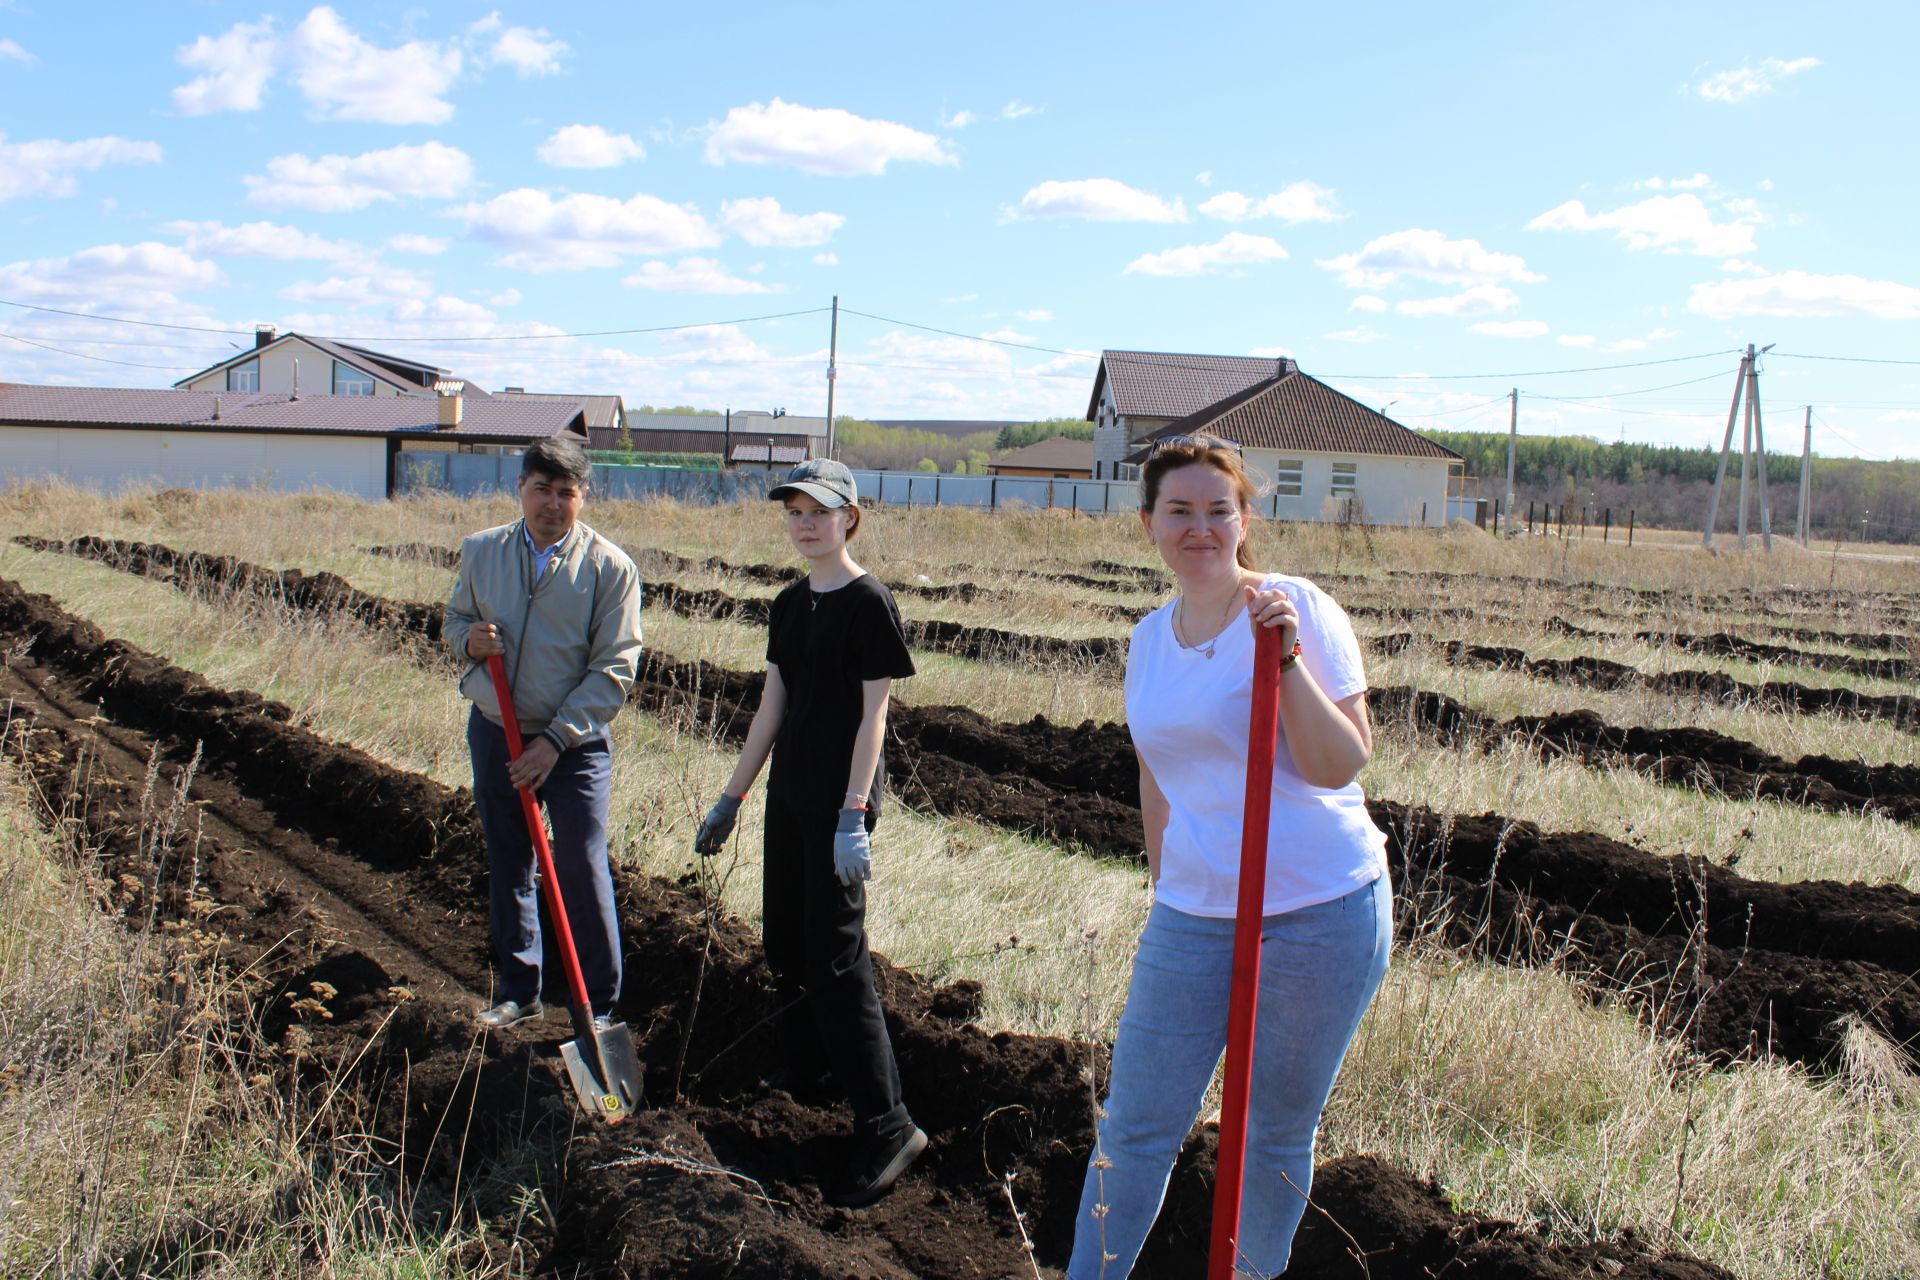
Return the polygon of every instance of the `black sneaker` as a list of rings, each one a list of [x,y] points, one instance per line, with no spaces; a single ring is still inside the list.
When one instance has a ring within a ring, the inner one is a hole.
[[[854,1209],[873,1203],[888,1193],[903,1174],[924,1151],[929,1141],[927,1135],[910,1122],[904,1129],[892,1135],[866,1140],[858,1149],[844,1179],[832,1192],[833,1203]]]

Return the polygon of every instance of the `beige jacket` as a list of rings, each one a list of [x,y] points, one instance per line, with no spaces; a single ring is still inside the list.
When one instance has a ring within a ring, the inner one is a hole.
[[[534,555],[523,533],[523,520],[467,536],[463,543],[457,578],[445,612],[444,638],[466,667],[459,688],[490,721],[501,723],[496,695],[485,663],[472,661],[465,648],[469,629],[481,622],[497,623],[506,647],[505,661],[514,705],[524,737],[544,734],[562,751],[600,735],[623,705],[636,676],[641,647],[641,585],[634,561],[610,541],[579,522],[556,549],[536,584]]]

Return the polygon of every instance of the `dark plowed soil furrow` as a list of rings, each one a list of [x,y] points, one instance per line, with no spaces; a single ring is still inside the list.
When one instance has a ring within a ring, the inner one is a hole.
[[[515,1035],[478,1056],[451,993],[473,983],[483,861],[466,798],[292,727],[277,704],[219,690],[64,614],[49,600],[0,582],[0,630],[8,639],[14,712],[43,747],[26,752],[47,793],[148,885],[155,909],[178,915],[196,891],[229,909],[198,913],[255,975],[261,1022],[281,1046],[295,1087],[332,1088],[318,1064],[346,1062],[344,1085],[368,1104],[377,1135],[408,1153],[406,1173],[445,1185],[460,1164],[477,1168],[505,1141],[544,1134],[559,1149],[547,1195],[555,1230],[534,1240],[541,1274],[653,1277],[1000,1276],[1026,1266],[998,1178],[1008,1176],[1045,1264],[1062,1263],[1090,1131],[1089,1052],[1064,1041],[985,1033],[959,1023],[975,1005],[967,989],[936,989],[884,964],[882,986],[908,1097],[937,1145],[886,1202],[855,1214],[822,1205],[817,1184],[845,1120],[760,1086],[773,1003],[748,931],[660,881],[622,875],[618,885],[632,985],[619,1010],[639,1038],[654,1106],[620,1127],[579,1129],[551,1070],[551,1042]],[[1678,1255],[1651,1256],[1630,1242],[1553,1247],[1506,1224],[1453,1215],[1438,1189],[1363,1158],[1327,1165],[1298,1251],[1314,1275],[1429,1276],[1466,1262],[1511,1277],[1722,1277],[1726,1272]],[[177,759],[205,732],[206,768],[195,796],[214,817],[197,889],[178,872],[147,876],[136,808],[146,769],[140,734],[126,719],[149,721],[162,753]],[[1202,1271],[1212,1134],[1190,1139],[1141,1276],[1187,1278]],[[336,854],[308,838],[321,826],[343,830]],[[453,971],[421,968],[423,955],[455,956]],[[399,989],[410,968],[426,979],[423,992]],[[317,795],[296,769],[334,784]],[[1346,1253],[1355,1240],[1369,1253],[1365,1268]],[[327,1016],[290,1000],[320,996]]]
[[[1536,900],[1529,882],[1500,878],[1480,930],[1497,954],[1529,964],[1538,960],[1538,929],[1584,920],[1572,943],[1577,962],[1609,984],[1622,981],[1628,957],[1645,955],[1654,986],[1632,988],[1663,1027],[1684,1027],[1702,1050],[1732,1058],[1761,1048],[1814,1062],[1826,1061],[1837,1043],[1833,1011],[1860,1015],[1901,1042],[1919,1043],[1920,1022],[1910,1022],[1911,970],[1861,976],[1845,942],[1857,920],[1874,920],[1868,934],[1888,936],[1891,955],[1920,956],[1920,915],[1905,889],[1845,886],[1833,916],[1805,929],[1772,925],[1781,903],[1774,885],[1733,879],[1740,887],[1725,891],[1714,916],[1722,925],[1697,934],[1698,912],[1676,904],[1674,885],[1694,872],[1675,860],[1655,860],[1655,869],[1634,879],[1643,909],[1612,920],[1592,913],[1588,893],[1573,889]],[[1102,853],[1137,859],[1142,844],[1136,774],[1124,725],[1087,723],[1069,732],[1040,718],[1023,726],[997,724],[959,708],[899,707],[890,719],[889,781],[909,805],[967,816]],[[651,711],[690,719],[730,740],[739,741],[757,703],[759,676],[647,654],[634,697]],[[1432,884],[1447,903],[1472,902],[1475,881],[1454,876],[1447,866],[1454,834],[1428,839],[1417,832],[1438,829],[1432,821],[1413,824],[1416,834],[1393,847],[1401,883]],[[1441,731],[1466,732],[1472,713],[1437,695],[1418,695],[1413,706]],[[1692,971],[1725,973],[1710,1019],[1698,1007],[1707,989],[1684,975]],[[1599,836],[1577,834],[1545,840],[1592,841],[1626,861],[1650,856]],[[1763,944],[1745,929],[1730,936],[1724,922],[1741,915],[1753,920],[1764,907]],[[1372,811],[1385,830],[1406,818],[1391,804],[1376,801]],[[1763,966],[1749,947],[1782,952],[1783,963]],[[1498,842],[1481,842],[1488,866],[1499,869]],[[1827,1030],[1793,1032],[1789,1012]],[[1648,1005],[1647,991],[1676,992]],[[1889,961],[1875,952],[1874,970]]]
[[[1701,636],[1648,630],[1636,632],[1633,638],[1657,645],[1670,645],[1694,652],[1752,661],[1807,667],[1891,680],[1912,680],[1920,678],[1920,667],[1907,658],[1875,658],[1829,653],[1755,641],[1726,633]]]
[[[1498,720],[1441,694],[1398,686],[1371,689],[1368,702],[1381,725],[1409,724],[1444,741],[1488,746],[1517,738],[1548,756],[1563,756],[1593,767],[1626,766],[1668,785],[1739,799],[1766,798],[1836,813],[1875,813],[1905,823],[1920,823],[1920,766],[1892,764],[1871,765],[1812,754],[1791,762],[1740,740],[1704,728],[1661,729],[1611,726],[1590,709]]]

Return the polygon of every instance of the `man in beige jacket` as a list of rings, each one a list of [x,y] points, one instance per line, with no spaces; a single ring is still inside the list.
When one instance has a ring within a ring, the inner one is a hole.
[[[557,875],[594,1015],[609,1016],[621,989],[621,952],[606,843],[611,771],[609,723],[622,707],[635,677],[641,648],[640,581],[634,562],[615,544],[578,521],[591,473],[586,455],[572,442],[548,439],[527,449],[516,489],[524,518],[467,537],[445,618],[444,639],[468,665],[459,687],[473,704],[466,733],[473,766],[475,801],[490,852],[490,930],[501,968],[494,1004],[477,1015],[482,1024],[499,1030],[542,1014],[542,943],[533,853],[516,788],[531,787],[547,808]],[[486,658],[503,654],[525,749],[511,764]]]

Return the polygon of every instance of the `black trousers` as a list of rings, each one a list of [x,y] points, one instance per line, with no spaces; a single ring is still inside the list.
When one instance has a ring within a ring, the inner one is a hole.
[[[782,1007],[781,1025],[792,1069],[808,1079],[829,1070],[851,1104],[856,1137],[890,1136],[910,1124],[890,1040],[876,992],[864,923],[865,885],[842,886],[833,869],[833,843],[837,817],[797,813],[769,793],[764,833],[763,944]]]

